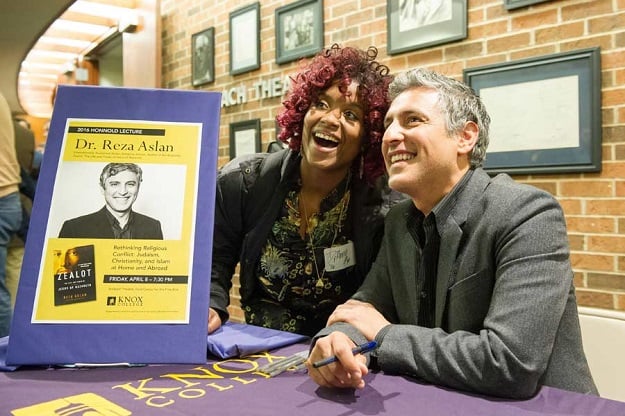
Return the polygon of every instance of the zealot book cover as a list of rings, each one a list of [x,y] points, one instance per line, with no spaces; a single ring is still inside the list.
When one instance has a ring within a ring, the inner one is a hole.
[[[70,247],[65,250],[54,250],[53,257],[55,260],[53,279],[54,279],[54,306],[78,303],[87,302],[96,300],[96,290],[94,252],[94,245],[79,246]]]
[[[214,92],[61,85],[58,90],[34,203],[8,348],[7,364],[132,363],[204,363],[206,358],[206,329],[208,310],[220,107],[222,94]]]

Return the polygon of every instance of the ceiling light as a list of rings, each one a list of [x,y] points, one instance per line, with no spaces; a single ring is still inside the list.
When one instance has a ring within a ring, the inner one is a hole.
[[[58,71],[62,71],[64,68],[64,64],[40,63],[42,62],[26,62],[26,61],[22,63],[22,69],[27,72],[33,70],[42,69]]]
[[[28,61],[34,61],[38,59],[55,59],[65,61],[70,60],[75,58],[75,53],[54,51],[46,50],[31,50],[25,59]]]
[[[48,36],[43,36],[38,40],[37,46],[56,45],[74,47],[81,49],[85,47],[90,44],[90,41],[76,39],[64,38]]]
[[[110,18],[114,16],[119,16],[128,11],[129,9],[125,7],[104,4],[87,1],[78,1],[70,7],[71,11],[99,17]]]
[[[28,114],[36,117],[49,118],[52,112],[51,96],[56,84],[65,82],[64,77],[69,78],[76,75],[76,63],[81,60],[91,51],[120,31],[132,32],[139,24],[135,0],[115,0],[115,5],[103,4],[102,0],[77,0],[44,32],[22,63],[18,79],[18,96],[22,106]]]
[[[58,19],[50,25],[50,29],[54,30],[72,32],[82,33],[92,35],[99,35],[109,29],[109,26],[105,26],[88,23]]]

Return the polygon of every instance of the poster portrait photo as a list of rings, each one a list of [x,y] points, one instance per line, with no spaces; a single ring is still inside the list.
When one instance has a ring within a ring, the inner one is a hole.
[[[51,205],[50,217],[47,229],[48,237],[72,238],[77,236],[75,227],[78,222],[82,228],[92,229],[94,234],[87,236],[88,230],[79,231],[82,238],[115,238],[108,235],[108,226],[105,209],[122,210],[131,209],[139,220],[138,238],[154,239],[181,239],[184,195],[184,188],[186,171],[185,166],[142,163],[137,165],[141,171],[140,183],[135,184],[133,189],[134,173],[126,170],[115,175],[104,173],[109,164],[84,162],[66,162],[59,168]],[[123,198],[108,186],[113,177],[112,185],[119,186],[123,183],[128,183],[130,189],[121,191]],[[157,223],[162,234],[161,238],[153,229]],[[107,232],[107,236],[101,235],[104,228]],[[104,188],[100,178],[104,178]],[[99,224],[86,224],[95,221]]]

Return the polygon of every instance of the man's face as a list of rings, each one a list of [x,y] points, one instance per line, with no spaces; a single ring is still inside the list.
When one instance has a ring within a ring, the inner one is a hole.
[[[103,192],[106,204],[111,210],[121,213],[129,211],[137,197],[140,184],[138,175],[129,170],[125,170],[109,177],[105,180]]]
[[[450,190],[462,174],[458,164],[458,141],[456,137],[450,137],[447,132],[444,117],[438,105],[438,92],[432,89],[420,87],[404,91],[393,100],[385,118],[385,132],[382,145],[382,150],[389,177],[389,185],[394,189],[414,197],[422,198],[424,193],[428,193],[427,198],[443,195]]]

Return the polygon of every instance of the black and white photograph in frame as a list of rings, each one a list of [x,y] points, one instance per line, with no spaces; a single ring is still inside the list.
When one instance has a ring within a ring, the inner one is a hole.
[[[504,6],[507,10],[511,10],[536,4],[545,2],[551,0],[504,0]]]
[[[388,53],[392,55],[414,50],[446,43],[463,39],[467,37],[467,0],[387,0],[387,45]]]
[[[229,148],[230,158],[233,159],[239,156],[247,154],[257,153],[261,152],[261,140],[260,119],[253,119],[244,121],[236,122],[230,124],[230,144]]]
[[[488,147],[484,167],[489,173],[532,174],[585,172],[597,172],[601,170],[601,147],[602,139],[601,116],[601,78],[600,49],[596,47],[464,69],[463,74],[464,82],[473,88],[483,101],[491,117]]]
[[[214,27],[212,27],[192,35],[192,85],[195,87],[203,85],[214,81]]]
[[[244,73],[260,68],[260,3],[257,2],[238,9],[230,13],[230,74],[233,75]]]
[[[324,30],[323,23],[323,0],[300,0],[279,8],[275,11],[276,29],[276,63],[281,64],[293,61],[297,59],[314,55],[322,49],[323,45]]]
[[[452,16],[452,0],[400,0],[399,31],[404,32],[432,24],[451,20]]]

